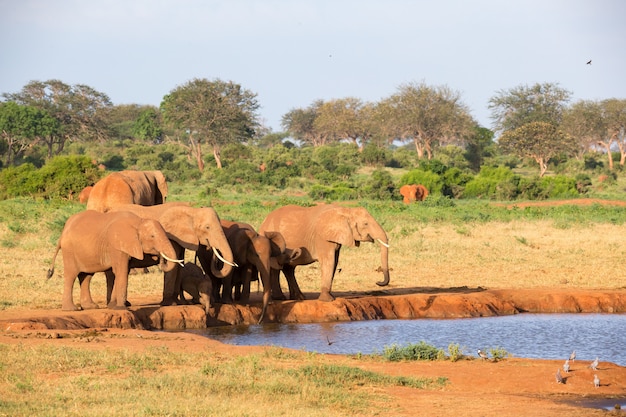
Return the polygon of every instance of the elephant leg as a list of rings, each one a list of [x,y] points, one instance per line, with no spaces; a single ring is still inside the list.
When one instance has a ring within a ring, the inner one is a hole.
[[[164,276],[163,297],[160,303],[161,306],[177,305],[182,285],[179,270],[180,266],[176,265],[171,271],[164,272]],[[184,248],[177,243],[172,241],[172,244],[175,250],[178,259],[184,259]]]
[[[305,300],[306,298],[302,292],[296,280],[295,275],[295,266],[285,265],[283,268],[283,272],[285,276],[288,283],[290,296],[290,300]]]
[[[76,279],[77,273],[72,269],[65,265],[64,276],[64,285],[62,301],[62,310],[67,311],[76,311],[80,309],[74,304],[73,299],[73,286]]]
[[[233,304],[233,294],[232,296],[233,288],[233,272],[225,278],[222,278],[222,297],[221,299],[222,303]]]
[[[320,260],[321,266],[322,279],[321,288],[319,299],[321,301],[332,301],[336,298],[331,293],[332,289],[332,285],[338,262],[340,249],[339,248],[334,251],[332,260]]]
[[[271,293],[272,299],[277,300],[285,300],[286,298],[282,291],[280,284],[280,269],[271,269],[270,274],[270,281]]]
[[[116,301],[113,297],[113,291],[115,280],[115,276],[112,271],[113,270],[109,270],[105,272],[106,277],[107,289],[107,306],[112,303],[116,305]],[[131,304],[128,300],[126,300],[125,305],[130,308]]]
[[[85,310],[88,309],[97,309],[100,307],[93,300],[91,296],[90,289],[90,284],[93,274],[85,274],[81,273],[78,277],[80,285],[80,300],[81,308]]]
[[[112,272],[115,278],[111,296],[111,300],[108,304],[108,308],[111,309],[123,310],[127,309],[126,303],[127,299],[128,283],[128,276],[129,270],[128,261],[126,261],[115,267],[114,267]]]
[[[236,287],[240,289],[240,302],[246,304],[249,302],[250,294],[250,287],[253,274],[256,274],[256,268],[248,267],[243,271],[242,270],[240,284]]]
[[[212,287],[212,291],[211,289],[213,299],[216,303],[221,301],[220,292],[222,284],[222,279],[211,277]]]

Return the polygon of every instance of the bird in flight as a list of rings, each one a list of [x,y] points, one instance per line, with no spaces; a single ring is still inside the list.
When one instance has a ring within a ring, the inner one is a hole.
[[[590,65],[592,64],[592,60],[590,60],[585,64]]]
[[[575,350],[570,354],[569,359],[569,360],[573,362],[574,361],[575,361],[576,356],[576,352]]]
[[[329,346],[333,344],[334,342],[330,340],[328,336],[326,336],[327,340],[327,342]]]

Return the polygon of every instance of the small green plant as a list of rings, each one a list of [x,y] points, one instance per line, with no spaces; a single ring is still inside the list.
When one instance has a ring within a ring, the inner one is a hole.
[[[387,360],[391,361],[412,360],[435,360],[445,358],[445,353],[440,349],[439,349],[422,341],[417,344],[409,344],[405,346],[399,346],[395,344],[390,346],[385,346],[382,356]]]
[[[488,351],[489,355],[492,357],[493,361],[498,361],[506,358],[510,356],[510,355],[504,348],[500,347],[497,347],[493,348],[489,348]]]
[[[448,345],[448,353],[450,361],[455,362],[465,357],[464,350],[458,343],[452,343]]]

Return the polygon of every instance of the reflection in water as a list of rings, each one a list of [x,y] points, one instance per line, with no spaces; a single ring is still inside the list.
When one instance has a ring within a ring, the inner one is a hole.
[[[466,355],[475,355],[476,349],[502,348],[516,357],[552,359],[566,359],[573,349],[577,350],[577,360],[592,360],[599,356],[600,362],[607,361],[626,367],[626,314],[530,314],[526,313],[509,316],[463,319],[428,319],[363,321],[311,324],[269,324],[249,326],[232,326],[206,329],[202,334],[225,343],[237,345],[271,345],[324,353],[349,354],[382,352],[385,346],[424,342],[447,351],[448,344],[458,344]]]

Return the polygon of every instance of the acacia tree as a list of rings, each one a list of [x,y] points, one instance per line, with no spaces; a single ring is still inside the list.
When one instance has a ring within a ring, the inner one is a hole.
[[[132,129],[133,134],[141,139],[156,142],[160,141],[163,134],[163,130],[161,126],[160,114],[156,108],[148,107],[142,111],[134,122]]]
[[[330,142],[333,138],[328,130],[321,130],[317,128],[315,123],[320,113],[320,109],[325,103],[321,100],[317,100],[308,107],[303,109],[301,108],[292,109],[281,118],[281,125],[293,138],[316,147],[325,145]]]
[[[607,130],[606,131],[606,142],[614,141],[618,146],[620,153],[620,165],[624,166],[626,159],[626,100],[612,99],[608,99],[601,103],[603,115],[606,125]],[[610,147],[606,148],[609,155],[610,162],[612,162]]]
[[[412,140],[420,159],[426,155],[428,159],[432,158],[435,146],[444,143],[462,143],[471,132],[475,124],[472,119],[466,106],[462,103],[460,93],[456,92],[445,86],[431,87],[424,84],[409,83],[400,86],[397,93],[386,99],[382,108],[387,115],[388,131],[392,133],[394,137],[403,140]]]
[[[73,139],[80,140],[105,140],[108,136],[106,119],[107,113],[112,104],[108,96],[86,85],[80,84],[70,86],[58,80],[31,81],[19,92],[14,94],[4,93],[3,96],[9,101],[13,101],[18,104],[31,106],[45,111],[59,122],[60,130],[54,134],[41,138],[48,148],[48,158],[62,151],[67,140]]]
[[[556,83],[547,83],[541,84],[537,83],[532,86],[523,85],[507,90],[502,90],[489,100],[489,108],[492,112],[491,117],[494,122],[494,127],[497,132],[502,132],[515,129],[531,122],[545,122],[560,125],[564,109],[571,96],[571,92],[561,88]]]
[[[603,117],[602,106],[598,101],[586,100],[580,100],[564,111],[562,122],[562,128],[572,140],[572,151],[577,159],[582,159],[583,155],[591,149],[596,144],[607,150],[610,157],[610,150],[613,140],[609,137],[605,139],[607,128],[606,123]],[[613,169],[613,163],[612,158],[609,158],[609,168]]]
[[[363,103],[360,99],[352,97],[332,100],[323,103],[320,107],[317,116],[314,121],[314,127],[317,131],[325,134],[329,137],[334,137],[340,139],[347,139],[353,143],[362,151],[364,146],[372,135],[371,126],[368,122],[371,118],[373,109],[373,105],[368,103]]]
[[[0,103],[0,136],[6,143],[6,166],[10,165],[25,150],[48,138],[58,135],[60,128],[59,122],[43,110],[30,106],[19,105],[14,102],[7,102],[5,103]]]
[[[514,153],[521,157],[531,157],[538,163],[540,171],[539,177],[543,177],[547,169],[549,160],[561,152],[571,150],[571,145],[566,134],[554,124],[540,121],[526,123],[519,127],[505,132],[500,136],[499,141],[500,146],[506,150]]]
[[[199,170],[203,172],[204,166],[202,151],[202,145],[203,139],[212,148],[217,167],[222,168],[220,149],[224,144],[236,142],[244,142],[253,138],[258,118],[256,113],[259,107],[254,93],[231,81],[199,79],[194,79],[173,90],[165,96],[161,104],[161,110],[165,121],[186,134],[189,141],[188,149],[195,159]]]

